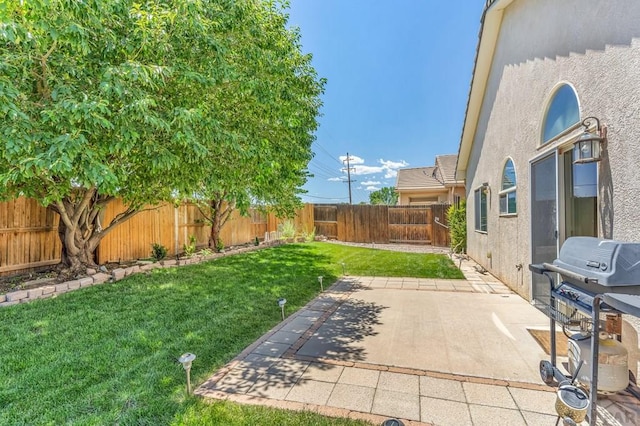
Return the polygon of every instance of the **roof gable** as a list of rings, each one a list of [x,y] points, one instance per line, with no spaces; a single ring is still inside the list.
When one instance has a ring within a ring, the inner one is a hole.
[[[448,155],[441,155],[436,157],[436,167],[438,168],[438,172],[441,178],[444,182],[446,184],[456,183],[457,181],[455,176],[457,159],[457,155],[453,154]]]

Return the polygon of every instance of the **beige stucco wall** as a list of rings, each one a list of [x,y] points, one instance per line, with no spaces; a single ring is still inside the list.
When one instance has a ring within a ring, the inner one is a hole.
[[[437,201],[432,201],[435,203],[447,203],[452,204],[454,200],[454,195],[463,198],[464,200],[466,191],[464,186],[452,186],[446,188],[435,190],[422,190],[410,191],[406,190],[398,191],[399,196],[398,201],[398,205],[410,205],[410,198],[437,197]]]
[[[433,197],[437,197],[437,203],[447,203],[447,194],[446,190],[426,191],[428,190],[417,190],[415,191],[403,191],[399,192],[399,205],[409,205],[411,197],[412,198]]]
[[[542,123],[546,107],[555,87],[561,83],[569,83],[574,87],[579,97],[581,117],[596,115],[608,128],[608,149],[600,166],[600,232],[602,237],[631,241],[640,241],[640,209],[636,202],[640,196],[640,1],[635,0],[516,0],[505,11],[467,171],[468,229],[468,254],[525,298],[530,299],[530,273],[526,267],[531,261],[529,187],[530,161],[549,150],[549,146],[539,147]],[[499,190],[502,168],[507,157],[512,158],[516,169],[518,214],[513,217],[499,217]],[[474,231],[474,209],[473,190],[488,181],[491,188],[488,216],[488,231],[485,235]]]

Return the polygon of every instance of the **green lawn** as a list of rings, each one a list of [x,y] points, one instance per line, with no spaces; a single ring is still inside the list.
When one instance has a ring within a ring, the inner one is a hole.
[[[331,419],[309,413],[299,413],[220,402],[209,404],[195,397],[185,397],[185,373],[175,359],[185,351],[197,354],[192,370],[192,383],[196,386],[281,320],[278,297],[287,297],[287,313],[295,312],[319,292],[317,277],[322,274],[327,285],[342,274],[342,261],[350,275],[395,275],[456,278],[462,276],[445,256],[408,254],[364,249],[324,243],[287,245],[219,259],[205,263],[135,275],[119,282],[82,289],[51,299],[0,309],[0,424],[121,424],[158,425],[167,424],[304,425],[363,424],[355,421]]]

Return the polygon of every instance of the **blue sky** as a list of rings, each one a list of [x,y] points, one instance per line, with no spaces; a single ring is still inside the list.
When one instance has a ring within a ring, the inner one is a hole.
[[[309,169],[315,176],[303,187],[309,192],[301,198],[304,202],[321,203],[348,202],[348,185],[339,181],[346,180],[342,162],[348,151],[354,168],[352,188],[353,203],[368,202],[370,191],[395,184],[396,170],[400,167],[419,167],[433,165],[436,155],[457,153],[472,72],[484,0],[439,1],[428,0],[290,0],[290,25],[301,28],[303,52],[313,54],[313,64],[319,75],[327,79],[319,128],[313,146],[315,157],[309,164]]]

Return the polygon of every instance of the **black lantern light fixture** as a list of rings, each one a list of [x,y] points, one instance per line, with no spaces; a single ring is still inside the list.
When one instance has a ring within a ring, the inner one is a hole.
[[[580,164],[601,161],[601,145],[605,138],[602,135],[602,130],[599,119],[595,117],[588,117],[583,120],[581,124],[584,128],[584,131],[574,144],[573,151],[573,164]],[[588,130],[592,123],[594,120],[596,125],[595,133],[593,133]]]

